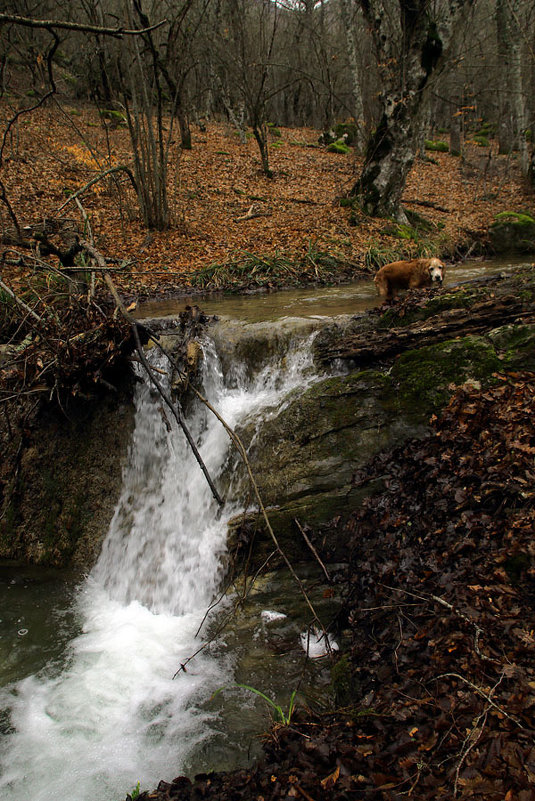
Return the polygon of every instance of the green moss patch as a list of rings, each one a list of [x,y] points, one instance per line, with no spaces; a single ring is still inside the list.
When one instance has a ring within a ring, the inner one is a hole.
[[[523,211],[516,212],[512,211],[504,211],[497,215],[489,231],[493,249],[498,253],[516,252],[521,253],[535,253],[535,220],[532,215]]]
[[[452,391],[450,385],[461,384],[469,379],[487,385],[493,382],[492,374],[504,368],[503,364],[492,345],[482,337],[470,335],[459,340],[452,340],[406,352],[397,359],[392,369],[391,375],[399,390],[401,402],[413,407],[421,412],[434,413],[447,403]]]
[[[439,140],[433,141],[435,140],[425,140],[425,148],[427,151],[442,152],[449,152],[449,146],[446,142]]]

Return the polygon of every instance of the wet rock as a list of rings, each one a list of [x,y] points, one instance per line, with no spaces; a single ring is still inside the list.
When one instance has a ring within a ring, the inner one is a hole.
[[[535,253],[535,219],[529,214],[517,212],[503,212],[496,217],[496,221],[492,224],[489,230],[492,247],[496,253]]]

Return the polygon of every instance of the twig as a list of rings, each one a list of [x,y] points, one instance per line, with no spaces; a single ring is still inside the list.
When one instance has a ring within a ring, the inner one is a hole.
[[[331,578],[328,572],[317,551],[304,530],[297,518],[293,518],[306,543],[320,565],[325,575],[328,582],[331,583]]]
[[[18,305],[22,308],[35,320],[40,323],[42,322],[42,318],[40,317],[23,301],[0,279],[0,286],[15,302]]]
[[[257,217],[270,216],[273,214],[269,211],[263,211],[259,209],[253,203],[245,214],[234,218],[236,222],[252,219]]]
[[[117,37],[126,36],[134,36],[141,35],[158,28],[167,23],[167,18],[149,27],[141,29],[110,28],[102,26],[59,20],[35,19],[13,14],[0,13],[0,23],[5,22],[16,24],[25,27],[39,28],[49,30],[51,33],[55,28],[60,29],[106,35]]]
[[[436,595],[429,596],[436,602],[444,606],[467,622],[467,623],[475,628],[474,647],[477,654],[481,659],[492,662],[495,664],[500,664],[497,660],[487,656],[480,651],[479,644],[479,636],[484,633],[480,626],[477,623],[462,612],[454,607],[453,605]]]
[[[479,646],[479,636],[485,632],[476,622],[451,604],[438,596],[432,594],[428,596],[420,594],[416,594],[402,588],[392,587],[381,583],[381,586],[394,591],[403,593],[411,597],[416,598],[425,602],[433,601],[443,606],[458,616],[475,629],[474,644],[474,649],[479,657],[484,660],[489,661],[497,665],[502,665],[499,661],[482,653]]]
[[[22,262],[24,263],[27,259],[31,259],[37,265],[48,271],[49,271],[70,281],[75,282],[66,272],[61,270],[36,256],[34,253],[26,254],[9,247],[4,253],[3,263],[18,265]],[[8,253],[12,253],[19,257],[18,261],[6,258],[4,257]],[[70,267],[69,272],[85,269],[86,268],[76,268]]]
[[[434,680],[437,680],[448,677],[455,678],[463,682],[485,699],[489,704],[514,723],[521,729],[525,728],[521,722],[493,701],[492,698],[479,687],[465,677],[457,673],[445,673],[434,677]]]
[[[471,750],[474,748],[481,737],[488,717],[489,707],[487,707],[477,718],[463,743],[461,750],[460,758],[456,768],[454,786],[454,797],[457,797],[459,777],[461,768]],[[489,693],[489,697],[503,680],[504,674],[502,673],[499,679]],[[478,725],[483,721],[482,726]]]

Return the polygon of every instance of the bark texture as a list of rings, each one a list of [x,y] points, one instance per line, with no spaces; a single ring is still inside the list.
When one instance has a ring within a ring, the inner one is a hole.
[[[501,67],[502,85],[500,95],[500,111],[498,132],[500,153],[508,153],[514,150],[519,150],[523,175],[528,175],[529,167],[529,157],[525,131],[527,127],[526,108],[522,69],[522,34],[520,22],[520,6],[518,0],[496,0],[496,17],[499,60]]]
[[[382,109],[379,122],[368,143],[363,171],[352,191],[367,214],[406,221],[400,203],[406,180],[418,149],[422,117],[426,110],[428,85],[431,77],[446,59],[454,33],[466,10],[473,4],[474,0],[445,0],[437,6],[426,0],[358,0],[372,33],[383,89],[381,97]]]

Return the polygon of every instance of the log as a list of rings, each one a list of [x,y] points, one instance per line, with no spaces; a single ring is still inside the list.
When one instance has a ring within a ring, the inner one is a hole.
[[[535,303],[523,301],[518,296],[508,295],[502,297],[480,301],[468,308],[446,310],[428,319],[403,326],[398,326],[385,330],[360,332],[342,333],[339,339],[327,341],[319,339],[315,347],[316,357],[321,364],[327,365],[335,360],[350,361],[357,367],[366,367],[372,364],[390,361],[404,351],[433,344],[469,334],[479,334],[505,324],[518,321],[535,322]]]

